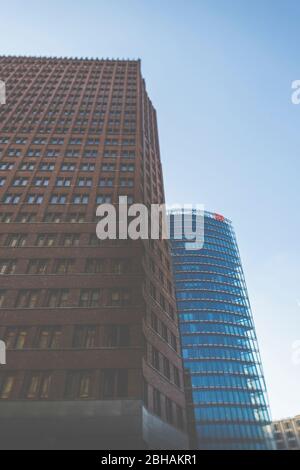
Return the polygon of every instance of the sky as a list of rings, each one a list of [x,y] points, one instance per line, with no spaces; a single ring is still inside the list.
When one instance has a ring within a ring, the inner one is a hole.
[[[273,418],[277,419],[300,414],[300,251],[299,176],[300,107],[291,103],[291,82],[300,78],[299,44],[300,40],[300,2],[296,0],[142,0],[26,0],[0,1],[0,54],[126,58],[140,58],[149,94],[158,113],[159,129],[166,193],[168,203],[203,203],[207,210],[220,213],[232,220],[236,231],[254,315],[269,395]]]

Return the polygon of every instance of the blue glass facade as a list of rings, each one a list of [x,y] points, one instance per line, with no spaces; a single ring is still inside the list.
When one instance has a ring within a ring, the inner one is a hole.
[[[191,250],[191,244],[181,240],[175,240],[173,232],[172,249],[173,269],[176,282],[176,292],[180,324],[183,357],[186,374],[186,388],[190,420],[195,431],[195,446],[201,449],[273,449],[273,444],[266,390],[253,320],[239,253],[234,231],[230,221],[214,214],[204,213],[204,246],[199,250]]]

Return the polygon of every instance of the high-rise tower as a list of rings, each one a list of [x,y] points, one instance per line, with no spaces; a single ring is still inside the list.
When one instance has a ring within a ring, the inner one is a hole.
[[[208,213],[203,214],[185,213],[185,223],[190,219],[196,224],[196,214],[204,220],[204,246],[194,246],[184,240],[172,240],[172,253],[184,364],[188,412],[191,431],[195,433],[193,446],[203,449],[267,449],[273,447],[269,410],[264,379],[251,310],[237,243],[231,222],[220,215]]]
[[[165,201],[159,148],[156,113],[147,94],[139,61],[11,57],[0,57],[0,79],[6,83],[6,104],[0,106],[0,337],[7,345],[7,364],[0,367],[0,447],[33,448],[187,448],[183,379],[175,299],[168,242],[118,240],[99,241],[96,235],[96,207],[103,202],[117,203],[120,195],[128,195],[128,202],[159,203]]]

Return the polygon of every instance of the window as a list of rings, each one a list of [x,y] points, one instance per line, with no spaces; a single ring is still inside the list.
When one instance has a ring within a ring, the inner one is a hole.
[[[74,195],[72,201],[73,204],[88,204],[89,200],[89,196],[86,194],[76,194],[78,195]]]
[[[37,307],[39,298],[39,290],[21,290],[17,298],[16,304],[16,308],[33,308]]]
[[[6,291],[4,290],[0,290],[0,308],[2,308],[4,304],[5,297]]]
[[[5,185],[6,179],[7,178],[0,177],[0,187],[3,187]]]
[[[74,272],[75,260],[73,259],[60,259],[62,260],[57,260],[55,264],[55,273],[58,274],[67,274],[71,272]]]
[[[36,246],[41,247],[50,247],[56,245],[57,237],[56,235],[52,234],[41,234],[37,237]]]
[[[14,273],[16,268],[16,260],[10,259],[6,260],[0,260],[0,275],[10,275]]]
[[[8,235],[8,236],[5,242],[5,246],[8,247],[14,248],[17,247],[24,247],[25,245],[27,236],[22,234],[18,234],[20,235]]]
[[[75,171],[76,167],[76,165],[71,163],[65,163],[61,165],[61,171],[66,172],[70,171],[71,172]],[[58,180],[60,179],[59,177]]]
[[[165,377],[166,377],[169,381],[171,377],[170,364],[169,360],[164,356],[163,357],[163,373]]]
[[[166,419],[168,423],[173,424],[174,419],[173,414],[173,403],[167,396],[165,400],[166,410]]]
[[[65,395],[65,398],[72,399],[87,399],[92,397],[93,375],[94,375],[92,371],[77,371],[75,372],[69,372],[67,375]]]
[[[134,172],[135,168],[136,167],[132,164],[121,164],[121,172]]]
[[[21,195],[15,194],[5,194],[3,198],[3,203],[6,204],[12,204],[16,205],[20,202],[21,198]]]
[[[80,165],[80,170],[82,171],[91,172],[95,170],[95,164],[88,163],[84,163]]]
[[[12,395],[16,377],[12,374],[1,374],[0,377],[0,399],[10,399]]]
[[[130,268],[130,260],[128,259],[115,259],[117,260],[112,260],[112,272],[115,274],[124,274],[130,271],[129,266]]]
[[[75,329],[73,345],[76,348],[87,348],[85,349],[94,348],[96,345],[97,331],[97,327],[95,326],[77,326]]]
[[[102,165],[102,171],[105,172],[111,172],[115,171],[115,165],[111,163],[107,163]]]
[[[156,287],[152,284],[154,283],[150,283],[150,294],[153,299],[156,300]]]
[[[151,365],[157,370],[161,369],[160,368],[160,356],[159,352],[156,348],[152,346],[151,361]]]
[[[28,374],[25,380],[25,389],[24,394],[25,398],[30,399],[47,399],[49,398],[51,383],[52,376],[50,372],[36,372]]]
[[[171,337],[171,347],[177,352],[178,350],[177,339],[175,335],[172,332],[170,333]]]
[[[128,187],[132,188],[134,186],[134,182],[133,179],[126,179],[122,178],[120,181],[120,186],[123,187]]]
[[[42,195],[34,194],[29,194],[26,199],[26,203],[29,204],[42,204],[43,200],[43,196]]]
[[[59,187],[69,187],[71,186],[72,178],[64,178],[60,177],[56,179],[56,186]]]
[[[100,290],[96,289],[82,289],[80,293],[79,307],[85,307],[90,308],[99,307],[101,304],[101,294]]]
[[[102,395],[103,399],[123,398],[128,397],[128,371],[124,369],[124,370],[120,369],[120,370],[109,369],[103,371],[102,376]]]
[[[104,271],[104,267],[105,263],[103,259],[87,259],[86,262],[85,272],[88,273],[103,273]]]
[[[36,213],[31,212],[29,213],[19,213],[16,219],[17,222],[20,223],[34,223],[36,220]]]
[[[9,349],[13,349],[22,350],[25,346],[26,340],[28,333],[27,329],[19,328],[8,328],[6,332],[5,337],[6,348]]]
[[[158,325],[158,318],[156,314],[152,312],[151,315],[151,326],[153,330],[157,333],[159,332]]]
[[[99,186],[102,187],[113,187],[114,183],[114,180],[110,178],[101,178],[99,181]]]
[[[40,171],[54,171],[55,167],[55,164],[49,163],[41,163],[39,167]]]
[[[72,157],[76,158],[79,157],[80,154],[78,150],[67,150],[66,155],[64,156],[68,157]]]
[[[47,270],[48,262],[50,262],[46,259],[36,259],[34,260],[30,260],[28,266],[27,270],[27,274],[38,275],[46,274]]]
[[[0,222],[3,223],[10,223],[12,220],[12,214],[8,213],[0,213]]]
[[[180,388],[181,386],[180,375],[179,370],[178,368],[174,366],[174,382],[176,386]]]
[[[104,346],[109,347],[128,347],[130,343],[129,328],[127,325],[106,325],[104,328]]]
[[[82,178],[78,178],[77,182],[77,186],[80,187],[92,187],[92,182],[93,182],[92,178],[88,178],[80,177]]]
[[[50,204],[66,204],[67,200],[67,195],[63,194],[55,194],[51,196],[50,200]]]
[[[47,187],[49,184],[50,179],[48,178],[35,178],[33,181],[33,185],[37,187]]]
[[[63,219],[63,214],[59,213],[49,212],[45,214],[44,218],[44,222],[47,223],[60,223]]]
[[[165,324],[162,322],[161,326],[162,336],[164,340],[168,342],[168,330]]]
[[[66,247],[78,246],[79,244],[80,236],[76,234],[67,234],[62,237],[62,245]]]
[[[48,291],[47,294],[44,306],[48,308],[63,308],[67,306],[68,306],[69,289],[54,289]]]
[[[156,415],[160,417],[161,415],[161,396],[160,392],[156,389],[154,387],[153,392],[153,410]]]
[[[129,290],[125,289],[115,289],[111,291],[110,305],[113,306],[126,306],[131,304],[131,293]]]
[[[66,216],[66,221],[72,223],[84,223],[85,221],[85,214],[83,213],[71,213]]]
[[[96,202],[98,204],[111,204],[112,202],[112,196],[108,195],[97,195]]]
[[[41,349],[59,349],[61,346],[62,332],[60,327],[44,327],[40,329],[39,328],[34,344],[36,348]]]
[[[183,429],[184,429],[184,418],[183,409],[178,405],[176,405],[177,423],[178,428]]]

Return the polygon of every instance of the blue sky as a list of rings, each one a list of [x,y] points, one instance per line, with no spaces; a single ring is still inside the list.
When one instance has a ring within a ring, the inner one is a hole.
[[[300,107],[291,104],[291,82],[300,78],[299,44],[300,40],[300,3],[296,0],[123,0],[52,0],[48,2],[11,0],[1,4],[0,54],[17,54],[135,58],[140,57],[150,96],[157,109],[167,197],[168,202],[204,203],[207,210],[216,211],[233,220],[237,234],[258,333],[273,417],[279,418],[300,413],[300,365],[292,362],[292,344],[300,338],[299,178],[300,174],[299,149]]]

